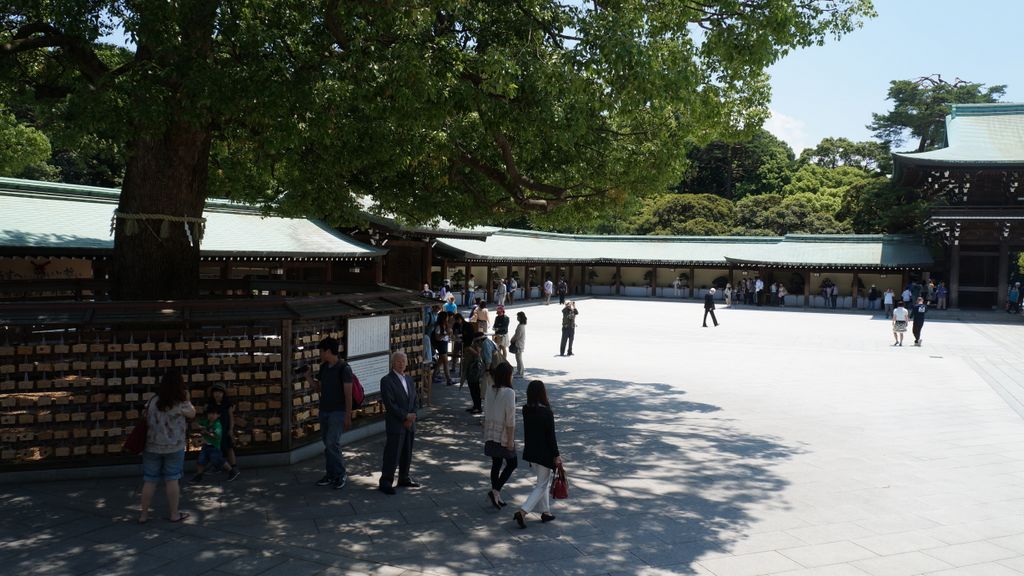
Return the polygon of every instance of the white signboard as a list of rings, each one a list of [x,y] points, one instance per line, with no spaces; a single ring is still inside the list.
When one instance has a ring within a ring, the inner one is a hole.
[[[366,355],[390,352],[390,316],[378,316],[349,319],[347,323],[346,338],[347,342],[345,352],[346,358],[353,358]]]
[[[365,395],[369,396],[380,392],[380,380],[390,371],[390,355],[386,354],[357,360],[349,361],[349,365],[353,372],[359,379],[363,387]]]

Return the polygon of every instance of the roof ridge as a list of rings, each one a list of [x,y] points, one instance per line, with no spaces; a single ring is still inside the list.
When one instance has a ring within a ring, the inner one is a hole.
[[[121,190],[116,188],[42,181],[5,177],[0,177],[0,195],[8,195],[59,199],[71,201],[117,202],[120,197]],[[267,215],[259,207],[221,198],[207,198],[203,211],[226,212]],[[274,215],[277,217],[290,218],[290,216]]]
[[[952,104],[951,107],[950,117],[955,118],[959,116],[980,116],[1013,115],[1024,114],[1024,103],[1006,102],[997,102],[993,103],[972,103]]]

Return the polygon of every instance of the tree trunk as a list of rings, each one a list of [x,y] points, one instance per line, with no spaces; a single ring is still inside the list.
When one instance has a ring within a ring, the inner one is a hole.
[[[131,144],[118,210],[122,214],[144,214],[202,218],[207,189],[207,175],[210,146],[210,130],[205,127],[196,127],[181,121],[172,121],[162,134],[139,136]],[[112,297],[119,300],[164,300],[193,298],[198,296],[200,241],[195,235],[190,239],[183,222],[168,222],[157,219],[135,219],[136,230],[129,234],[128,219],[119,217],[115,232],[112,287]]]

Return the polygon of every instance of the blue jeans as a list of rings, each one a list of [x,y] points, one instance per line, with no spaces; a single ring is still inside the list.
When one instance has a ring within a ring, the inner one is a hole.
[[[332,478],[339,478],[347,475],[341,452],[341,439],[345,415],[345,410],[321,412],[320,417],[322,439],[325,447],[324,451],[326,470],[326,474]]]
[[[226,462],[222,453],[221,449],[209,444],[204,444],[198,457],[198,465],[207,466],[218,470],[223,469]]]
[[[165,454],[143,451],[143,473],[145,482],[157,482],[162,479],[166,481],[170,481],[179,480],[182,476],[183,467],[185,452],[181,451]]]

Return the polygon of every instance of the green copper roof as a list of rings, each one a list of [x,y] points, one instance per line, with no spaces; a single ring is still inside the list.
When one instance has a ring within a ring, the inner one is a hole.
[[[934,264],[930,252],[920,238],[883,235],[791,235],[784,237],[683,237],[661,236],[599,236],[571,235],[504,229],[491,234],[486,240],[456,239],[438,239],[438,249],[455,257],[479,262],[551,262],[599,265],[629,264],[686,266],[771,265],[801,267],[897,268],[923,268]]]
[[[948,146],[941,149],[918,153],[893,153],[896,167],[894,176],[898,179],[903,166],[945,166],[966,164],[993,167],[1024,166],[1024,104],[995,103],[991,104],[954,104],[950,115],[946,117],[947,140]]]
[[[108,252],[113,249],[113,238],[110,232],[111,219],[119,198],[119,190],[115,189],[0,178],[0,248],[5,248],[7,252],[36,249],[50,253],[89,255]],[[201,249],[202,256],[301,258],[367,258],[379,256],[387,252],[358,242],[315,220],[265,216],[254,208],[224,200],[207,201],[204,216],[208,219]]]

